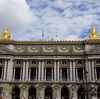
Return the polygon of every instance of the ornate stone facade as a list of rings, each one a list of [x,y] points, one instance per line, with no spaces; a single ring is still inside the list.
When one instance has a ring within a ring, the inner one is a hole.
[[[82,99],[79,97],[86,96],[88,92],[85,90],[87,89],[91,98],[89,99],[98,99],[96,98],[100,96],[100,47],[100,40],[94,40],[90,39],[92,40],[76,41],[24,41],[4,40],[0,40],[0,94],[4,96],[5,98],[6,99],[36,99],[34,98],[41,99]]]

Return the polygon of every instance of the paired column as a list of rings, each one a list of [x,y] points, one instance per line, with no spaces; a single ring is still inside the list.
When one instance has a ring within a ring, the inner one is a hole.
[[[40,74],[41,70],[41,61],[39,60],[38,72],[38,81],[40,81],[40,76],[41,72]]]
[[[10,81],[12,80],[13,66],[13,58],[11,57],[9,61],[8,59],[8,63],[7,74],[7,80]]]
[[[70,81],[72,81],[72,61],[70,59]]]
[[[28,69],[29,63],[28,59],[26,62],[26,82],[29,78],[28,79],[28,74],[30,77],[30,73],[29,75],[28,72],[29,67]]]
[[[89,70],[89,79],[91,82],[91,67],[90,60],[88,60],[88,64]]]
[[[41,80],[44,81],[44,61],[42,59],[42,74],[41,72],[42,75]]]
[[[4,69],[4,73],[3,80],[6,80],[6,76],[7,70],[7,60],[5,60]]]
[[[94,74],[94,60],[92,60],[92,80],[95,81]]]
[[[24,82],[25,78],[25,59],[23,62],[23,70],[22,79]],[[22,69],[21,70],[22,72]],[[21,74],[20,73],[20,75],[21,75]],[[21,77],[20,78],[21,80]]]
[[[75,81],[75,60],[73,60],[73,81]]]
[[[58,60],[57,63],[57,79],[59,82],[59,75],[60,77],[59,73],[59,69],[60,71],[59,66],[60,64]]]
[[[56,65],[56,60],[54,60],[54,81],[56,81],[56,67],[57,63]],[[52,70],[52,74],[53,76],[53,72]],[[52,67],[52,69],[53,69],[53,68]],[[53,78],[52,77],[52,79],[53,79]]]
[[[44,78],[46,82],[46,67],[44,73],[45,71],[44,75],[45,73],[44,77],[45,76]]]

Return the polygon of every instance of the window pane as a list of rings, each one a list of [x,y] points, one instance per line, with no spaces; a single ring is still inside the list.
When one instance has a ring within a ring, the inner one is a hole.
[[[67,68],[62,68],[62,80],[66,80],[67,78]]]
[[[46,71],[46,79],[51,79],[51,68],[47,68]]]
[[[15,68],[15,79],[20,79],[21,68]]]
[[[97,77],[97,79],[100,79],[100,67],[96,67]]]
[[[31,79],[36,79],[36,68],[31,68]]]
[[[81,80],[83,79],[83,68],[78,68],[78,79]]]
[[[0,80],[2,77],[2,67],[0,67]]]

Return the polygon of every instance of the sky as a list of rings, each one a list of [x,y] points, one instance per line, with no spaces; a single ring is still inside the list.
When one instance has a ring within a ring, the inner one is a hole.
[[[100,0],[0,0],[0,34],[4,33],[3,32],[3,28],[6,27],[10,26],[9,32],[11,33],[11,39],[16,40],[81,40],[88,39],[89,34],[91,31],[91,26],[96,26],[97,30],[97,31],[100,35]]]

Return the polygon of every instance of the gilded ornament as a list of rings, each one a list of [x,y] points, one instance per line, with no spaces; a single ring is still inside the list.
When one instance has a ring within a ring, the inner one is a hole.
[[[1,39],[10,39],[11,35],[10,37],[9,28],[9,27],[5,28],[4,27],[4,31],[1,36]]]
[[[89,36],[90,39],[99,39],[99,35],[96,31],[96,27],[91,27],[92,31]]]

